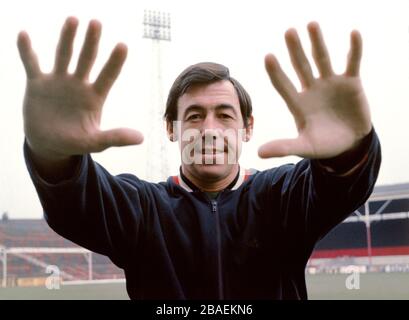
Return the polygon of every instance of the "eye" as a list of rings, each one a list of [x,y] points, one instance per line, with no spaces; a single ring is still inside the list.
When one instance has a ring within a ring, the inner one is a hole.
[[[232,116],[228,115],[230,114],[223,113],[219,115],[220,118],[225,119],[232,119]]]
[[[189,115],[186,120],[189,121],[199,120],[200,118],[200,114],[191,114],[193,115]]]

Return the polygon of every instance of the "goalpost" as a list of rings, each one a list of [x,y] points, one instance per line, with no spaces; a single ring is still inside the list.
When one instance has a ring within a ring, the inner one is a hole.
[[[64,279],[69,280],[78,280],[75,276],[69,272],[60,269],[60,266],[53,266],[42,257],[37,257],[34,255],[43,254],[48,254],[52,255],[59,254],[80,254],[85,258],[88,268],[87,272],[88,274],[88,281],[93,280],[93,253],[87,249],[81,248],[62,248],[40,247],[17,247],[7,248],[3,246],[0,246],[0,258],[2,265],[2,278],[1,285],[3,288],[7,287],[8,269],[8,260],[10,256],[14,256],[24,260],[29,264],[39,267],[44,268],[44,277],[53,277],[54,276],[60,277],[60,280]],[[53,273],[49,276],[47,276],[47,273]]]

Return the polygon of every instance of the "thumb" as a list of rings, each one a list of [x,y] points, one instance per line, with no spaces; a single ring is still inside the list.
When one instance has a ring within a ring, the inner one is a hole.
[[[126,128],[118,128],[104,131],[100,131],[97,137],[97,148],[96,152],[102,151],[110,147],[118,147],[132,145],[137,145],[142,143],[144,139],[143,134],[137,130]]]
[[[284,156],[295,155],[301,156],[305,153],[305,149],[303,145],[299,139],[277,139],[279,140],[274,140],[266,143],[259,147],[258,152],[259,157],[261,158],[284,157]]]

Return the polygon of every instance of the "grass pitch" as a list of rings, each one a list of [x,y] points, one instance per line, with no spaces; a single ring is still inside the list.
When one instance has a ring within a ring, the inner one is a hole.
[[[369,273],[369,274],[359,274],[359,289],[347,289],[346,282],[348,275],[344,274],[328,275],[330,274],[308,275],[306,276],[309,299],[314,300],[357,300],[366,299],[387,300],[392,299],[409,300],[409,273]],[[124,283],[113,283],[111,284],[94,284],[61,286],[59,290],[49,290],[44,287],[12,288],[0,288],[0,300],[70,300],[74,299],[79,300],[129,300]]]

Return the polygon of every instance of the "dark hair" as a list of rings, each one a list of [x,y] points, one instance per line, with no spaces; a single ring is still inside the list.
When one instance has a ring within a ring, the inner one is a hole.
[[[171,88],[168,96],[164,118],[167,122],[171,123],[177,119],[177,106],[179,97],[183,95],[192,85],[201,84],[210,84],[218,81],[227,80],[232,83],[237,93],[239,100],[241,112],[245,127],[247,127],[249,118],[252,114],[252,103],[249,95],[239,82],[230,76],[229,69],[223,65],[211,62],[204,62],[192,65],[185,69],[175,80]]]

